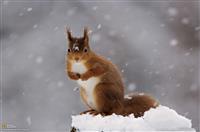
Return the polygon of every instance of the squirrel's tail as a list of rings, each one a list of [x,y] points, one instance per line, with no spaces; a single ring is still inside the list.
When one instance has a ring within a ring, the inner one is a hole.
[[[150,109],[151,108],[155,108],[159,105],[158,101],[157,101],[150,96],[146,94],[140,93],[136,93],[138,94],[133,94],[127,95],[127,97],[125,96],[124,102],[124,106],[123,115],[125,116],[130,114],[134,114],[135,117],[138,117],[143,116],[144,112]]]

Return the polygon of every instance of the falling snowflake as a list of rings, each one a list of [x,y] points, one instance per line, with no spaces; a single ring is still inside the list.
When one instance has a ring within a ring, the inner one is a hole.
[[[97,27],[97,29],[101,29],[101,24],[98,24]]]
[[[79,91],[79,87],[76,87],[72,90],[75,91]]]
[[[177,88],[181,86],[181,84],[179,83],[177,84],[176,85]]]
[[[33,26],[34,29],[38,27],[38,25],[36,24],[34,25]]]
[[[185,24],[189,24],[189,19],[187,18],[183,18],[181,21],[181,23],[187,25]]]
[[[128,86],[128,90],[130,91],[134,91],[136,88],[136,84],[134,83],[130,83]]]
[[[172,39],[170,42],[170,46],[174,47],[175,46],[178,44],[178,40],[176,39]]]
[[[57,84],[58,87],[62,87],[64,85],[62,81],[59,81]]]
[[[31,117],[29,115],[26,119],[27,122],[29,126],[31,125],[32,121],[31,122]]]
[[[57,25],[54,29],[54,31],[57,31],[58,29]]]
[[[104,15],[104,19],[108,21],[112,18],[111,17],[109,14],[105,14],[107,15]]]
[[[188,52],[183,55],[188,56],[190,55],[190,52]]]
[[[197,91],[197,87],[198,88],[196,84],[192,84],[190,87],[190,90],[193,92]]]
[[[160,27],[165,27],[165,24],[160,24]]]
[[[169,16],[173,16],[173,17],[177,15],[178,14],[178,10],[176,8],[172,7],[170,7],[169,9],[168,7],[168,12]]]
[[[40,64],[41,63],[43,62],[43,58],[40,56],[39,55],[36,59],[36,63]]]
[[[32,8],[30,7],[28,8],[27,9],[28,12],[32,11]]]
[[[19,12],[19,16],[23,16],[25,14],[21,12],[20,14]]]
[[[98,6],[94,6],[93,5],[92,10],[97,10],[98,8]]]
[[[195,28],[196,31],[200,30],[200,26],[196,27]]]
[[[170,69],[174,69],[174,64],[171,64],[171,66],[170,64],[168,68]]]

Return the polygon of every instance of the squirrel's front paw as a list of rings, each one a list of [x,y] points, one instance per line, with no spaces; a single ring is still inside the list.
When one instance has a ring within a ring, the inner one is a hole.
[[[84,81],[89,79],[89,78],[88,74],[82,74],[80,77],[81,80]]]
[[[68,72],[69,77],[74,80],[76,80],[80,79],[80,74],[78,73]]]

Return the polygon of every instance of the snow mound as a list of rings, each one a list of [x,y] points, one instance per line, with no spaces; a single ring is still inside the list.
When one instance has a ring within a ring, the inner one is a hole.
[[[118,132],[145,131],[166,131],[170,132],[169,131],[189,132],[195,132],[195,131],[192,127],[191,120],[188,119],[180,115],[175,111],[165,106],[164,106],[159,105],[157,108],[153,108],[146,112],[145,113],[143,117],[135,118],[133,114],[125,117],[118,115],[113,114],[113,115],[102,117],[101,115],[93,116],[89,114],[80,115],[72,116],[72,127],[74,127],[80,131],[81,132],[87,132],[91,131],[95,132],[100,131],[107,131],[105,132],[112,131]]]

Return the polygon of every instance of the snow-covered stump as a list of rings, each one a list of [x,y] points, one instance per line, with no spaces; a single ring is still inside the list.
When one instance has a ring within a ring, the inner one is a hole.
[[[185,117],[180,115],[175,111],[165,106],[160,106],[154,109],[155,108],[153,108],[146,112],[145,113],[143,117],[136,118],[132,115],[125,117],[118,115],[113,114],[113,115],[102,117],[101,115],[93,116],[88,114],[72,116],[72,132],[108,132],[112,131],[117,132],[140,132],[147,131],[145,132],[163,131],[167,132],[171,131],[182,132],[195,132],[195,129],[192,128],[191,120],[190,120]]]

